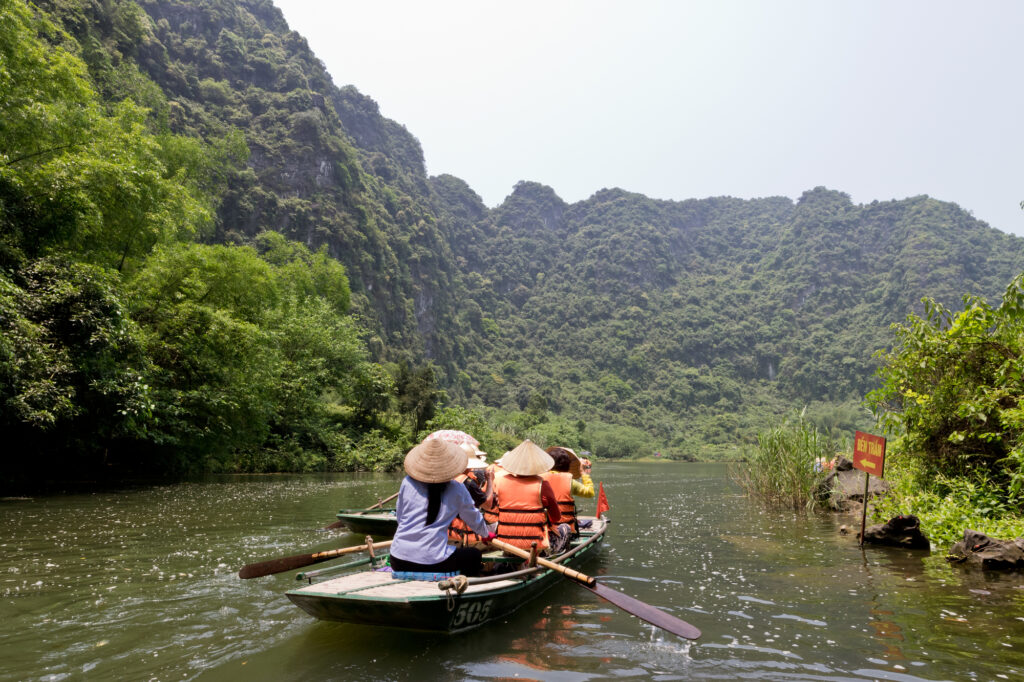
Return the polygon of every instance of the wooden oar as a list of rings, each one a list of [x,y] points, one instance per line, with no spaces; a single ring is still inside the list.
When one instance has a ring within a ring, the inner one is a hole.
[[[397,498],[399,493],[397,491],[396,493],[387,498],[378,500],[376,504],[363,511],[368,511],[382,506],[386,503]],[[330,530],[345,526],[344,522],[339,519],[325,527],[321,530]]]
[[[392,540],[380,542],[314,553],[301,554],[245,565],[239,572],[239,577],[243,579],[250,579],[283,572],[326,561],[345,554],[390,547]]]
[[[609,602],[627,612],[655,626],[687,639],[698,639],[701,635],[700,630],[688,623],[657,608],[630,596],[598,583],[594,578],[543,558],[537,557],[537,564],[560,573]],[[531,553],[499,540],[492,540],[490,544],[504,551],[528,560]]]

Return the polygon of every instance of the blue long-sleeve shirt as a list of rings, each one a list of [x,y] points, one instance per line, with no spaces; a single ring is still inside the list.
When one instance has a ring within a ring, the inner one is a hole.
[[[477,534],[484,537],[488,535],[487,525],[464,485],[452,481],[442,493],[441,503],[437,517],[431,525],[425,525],[428,500],[426,484],[406,476],[400,487],[396,508],[398,526],[390,550],[391,555],[403,560],[423,564],[434,564],[446,560],[456,548],[448,543],[448,526],[457,515]]]

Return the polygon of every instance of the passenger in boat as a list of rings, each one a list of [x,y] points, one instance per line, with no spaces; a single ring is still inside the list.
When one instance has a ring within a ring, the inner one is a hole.
[[[545,554],[551,553],[551,544],[548,531],[549,526],[557,527],[561,522],[561,513],[552,486],[540,476],[553,466],[553,459],[530,440],[525,440],[513,450],[503,456],[500,464],[506,473],[495,477],[494,487],[497,500],[498,518],[497,538],[519,548],[530,550],[533,542]]]
[[[453,519],[459,516],[485,543],[493,539],[496,526],[488,527],[466,487],[452,480],[465,471],[468,458],[466,452],[455,445],[436,438],[423,441],[407,454],[404,464],[406,475],[400,487],[396,508],[398,525],[390,550],[390,566],[396,571],[435,573],[457,572],[469,576],[479,575],[481,567],[481,551],[473,547],[456,547],[448,543],[448,529]]]
[[[590,475],[589,461],[586,466],[571,448],[556,446],[547,449],[554,461],[553,468],[542,476],[550,483],[558,501],[563,523],[568,524],[572,535],[579,535],[579,524],[574,496],[592,498],[596,495]],[[549,530],[561,538],[563,533],[555,527]]]
[[[485,520],[489,524],[496,524],[498,520],[498,512],[495,482],[498,478],[507,475],[508,472],[501,466],[502,457],[487,466],[485,474],[487,481],[486,499],[480,508]],[[509,453],[505,452],[503,457]]]
[[[469,456],[466,470],[453,480],[463,483],[472,498],[475,505],[480,509],[487,523],[496,523],[496,517],[489,521],[482,508],[487,502],[489,498],[488,492],[491,488],[491,475],[485,460],[486,453],[468,443],[458,446],[466,451]],[[468,524],[457,516],[452,522],[448,530],[449,540],[461,546],[483,546],[484,539],[472,531]]]

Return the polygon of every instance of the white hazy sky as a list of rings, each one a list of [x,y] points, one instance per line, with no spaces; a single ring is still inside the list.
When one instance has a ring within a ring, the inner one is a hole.
[[[662,199],[785,196],[794,198],[818,184],[849,193],[858,204],[924,194],[956,203],[999,230],[1023,235],[1024,90],[1020,77],[1024,54],[1024,2],[913,0],[611,1],[274,0],[293,29],[304,35],[338,86],[351,84],[378,102],[384,115],[406,126],[422,143],[429,174],[449,173],[464,179],[491,207],[500,203],[520,179],[549,184],[565,201],[576,202],[603,188],[617,187]]]

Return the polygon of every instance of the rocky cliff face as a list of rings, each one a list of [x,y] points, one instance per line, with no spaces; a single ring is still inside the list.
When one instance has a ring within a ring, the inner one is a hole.
[[[854,396],[870,383],[873,351],[886,344],[888,324],[900,320],[926,294],[954,305],[965,292],[995,296],[1024,264],[1022,240],[991,230],[954,205],[925,197],[855,206],[844,193],[815,187],[795,202],[783,197],[747,200],[724,197],[662,202],[619,189],[602,189],[586,200],[567,205],[550,186],[521,181],[501,206],[489,211],[468,184],[452,176],[426,177],[421,145],[405,127],[382,116],[374,100],[350,87],[338,88],[302,37],[290,30],[269,0],[140,0],[145,16],[128,0],[78,7],[55,0],[42,0],[89,44],[103,47],[91,53],[90,67],[115,100],[121,71],[134,64],[159,88],[148,97],[158,124],[217,144],[240,130],[251,153],[244,169],[228,172],[219,210],[218,239],[242,242],[269,228],[328,252],[347,266],[356,308],[371,330],[369,343],[379,358],[431,358],[456,394],[510,406],[539,391],[558,404],[603,415],[673,415],[692,408],[730,410],[744,398],[743,383],[763,381],[791,400]],[[524,358],[518,369],[495,373],[512,357]]]

